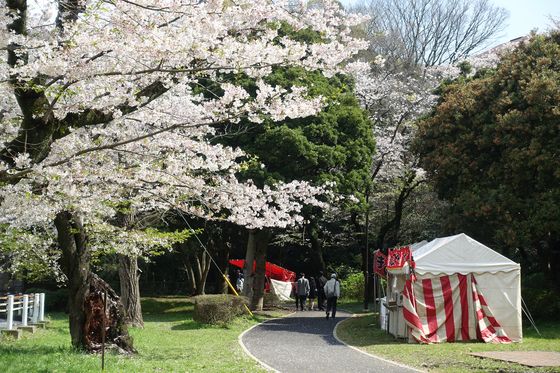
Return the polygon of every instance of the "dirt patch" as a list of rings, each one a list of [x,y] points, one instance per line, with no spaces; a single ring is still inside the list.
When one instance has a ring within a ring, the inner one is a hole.
[[[483,358],[492,358],[490,359],[500,360],[517,363],[523,365],[533,367],[555,367],[560,366],[560,352],[534,351],[511,351],[509,352],[487,352],[471,353],[471,355]]]

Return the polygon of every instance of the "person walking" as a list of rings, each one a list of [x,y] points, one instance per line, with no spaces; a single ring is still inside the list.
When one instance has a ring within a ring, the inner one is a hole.
[[[302,272],[300,277],[297,282],[297,295],[299,299],[300,310],[303,311],[306,303],[306,299],[309,294],[310,289],[309,282],[307,278],[305,278],[305,273]]]
[[[236,291],[240,294],[242,294],[243,291],[244,281],[243,273],[239,270],[236,270]]]
[[[317,289],[316,282],[314,277],[310,277],[309,280],[310,291],[309,292],[309,311],[313,311],[315,303],[315,299],[317,294]]]
[[[337,301],[340,296],[340,283],[336,279],[336,274],[333,273],[330,280],[325,284],[324,289],[325,294],[327,299],[326,318],[328,320],[330,315],[329,314],[332,310],[332,319],[334,319],[336,315],[337,305]]]
[[[324,287],[327,282],[327,278],[324,275],[322,271],[320,271],[316,281],[317,287],[318,309],[322,311],[326,310],[325,309],[325,296]]]
[[[296,312],[299,308],[299,298],[297,290],[297,280],[294,282],[292,282],[292,287],[290,296],[294,295],[295,300]]]

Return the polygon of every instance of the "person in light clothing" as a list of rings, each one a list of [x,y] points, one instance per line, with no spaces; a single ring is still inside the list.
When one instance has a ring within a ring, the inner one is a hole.
[[[326,318],[328,320],[330,315],[329,315],[332,310],[332,318],[334,319],[336,315],[337,301],[340,296],[340,283],[336,279],[336,274],[333,273],[330,280],[328,280],[324,287],[324,292],[327,299]]]

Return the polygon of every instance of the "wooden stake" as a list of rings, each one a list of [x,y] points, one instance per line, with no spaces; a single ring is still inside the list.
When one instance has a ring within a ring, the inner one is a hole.
[[[106,328],[105,317],[106,319],[107,298],[107,292],[105,288],[103,295],[104,293],[103,308],[102,329],[102,364],[101,368],[103,372],[104,371],[105,361],[105,347],[106,331],[105,333]]]

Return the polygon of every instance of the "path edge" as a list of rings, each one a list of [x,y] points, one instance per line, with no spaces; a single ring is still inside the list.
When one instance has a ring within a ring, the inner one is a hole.
[[[286,317],[290,316],[296,313],[295,311],[291,313],[284,316],[268,319],[254,325],[242,332],[238,337],[238,342],[242,348],[245,354],[254,360],[265,369],[268,371],[276,373],[281,373],[281,372],[262,361],[252,354],[247,348],[243,342],[243,336],[250,331],[255,328],[267,322],[272,321]]]
[[[367,352],[345,342],[341,339],[338,336],[337,330],[340,324],[347,320],[349,320],[354,317],[358,317],[358,314],[352,313],[352,316],[338,322],[333,330],[333,337],[340,343],[350,348],[368,356],[372,357],[397,366],[403,368],[409,369],[420,373],[424,373],[427,371],[420,370],[416,368],[400,363],[390,360],[384,358]]]

